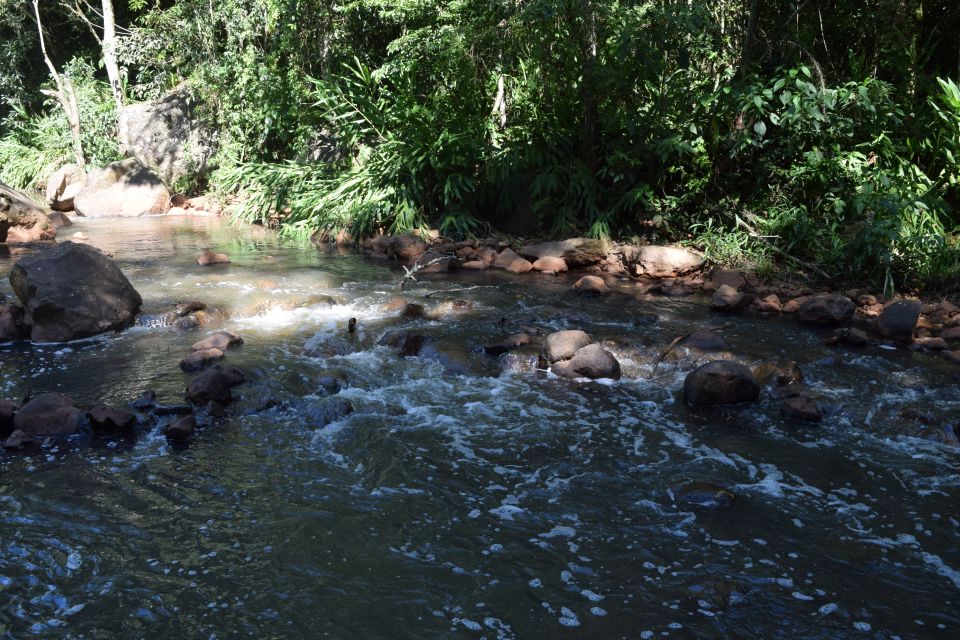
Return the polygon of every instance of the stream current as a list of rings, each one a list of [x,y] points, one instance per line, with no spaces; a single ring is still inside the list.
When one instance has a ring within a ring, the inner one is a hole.
[[[130,440],[67,439],[21,453],[0,452],[0,637],[5,638],[738,638],[955,638],[960,636],[960,450],[944,435],[958,420],[958,367],[932,355],[901,350],[825,348],[825,332],[798,325],[792,318],[717,317],[700,297],[647,296],[625,284],[603,299],[579,299],[568,291],[573,277],[514,276],[501,272],[425,276],[399,292],[400,272],[357,255],[321,251],[256,228],[234,228],[208,217],[79,222],[63,236],[80,230],[112,257],[143,296],[145,321],[123,332],[68,344],[0,343],[0,398],[57,390],[84,404],[126,405],[148,388],[168,402],[181,401],[189,377],[177,365],[192,343],[219,327],[242,335],[246,343],[226,359],[251,374],[225,419],[196,433],[187,447],[173,447],[149,424]],[[755,405],[721,410],[687,409],[682,400],[683,378],[705,358],[682,350],[655,368],[651,362],[673,338],[699,327],[718,327],[742,363],[797,360],[808,385],[832,407],[822,424],[802,426],[783,420],[769,391]],[[481,350],[523,324],[554,330],[578,328],[607,343],[625,373],[616,383],[560,380],[545,372],[505,373]],[[402,327],[454,347],[454,363],[429,357],[403,358],[375,341],[390,327]],[[230,311],[223,324],[186,332],[148,320],[190,299]],[[437,319],[391,320],[381,305],[399,295],[428,307],[461,297],[473,303],[466,312]],[[355,412],[320,429],[314,417],[328,401],[317,380],[336,375]],[[364,348],[325,357],[303,355],[305,342],[342,338],[349,318],[357,317]],[[721,507],[684,498],[684,488],[696,483],[724,486],[737,498]],[[195,257],[206,248],[230,254],[231,265],[199,268]],[[14,298],[5,276],[24,248],[0,254],[1,291]],[[481,284],[496,286],[425,298],[427,292]]]

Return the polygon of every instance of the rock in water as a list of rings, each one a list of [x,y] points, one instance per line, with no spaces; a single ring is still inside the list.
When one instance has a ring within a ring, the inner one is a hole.
[[[798,320],[805,323],[832,326],[843,324],[847,322],[853,317],[856,307],[854,303],[847,297],[839,294],[821,294],[808,297],[799,304],[798,311]]]
[[[14,417],[14,428],[30,436],[70,434],[78,432],[84,412],[76,407],[72,399],[62,394],[54,393],[44,393],[35,397],[19,409]]]
[[[721,284],[714,293],[712,298],[711,307],[714,310],[729,313],[735,313],[747,308],[753,301],[753,297],[749,295],[741,293],[735,288],[727,284]]]
[[[60,342],[88,337],[129,326],[133,321],[142,303],[142,298],[115,264],[103,253],[92,247],[67,241],[24,257],[12,267],[9,278],[13,289],[24,305],[24,324],[29,327],[31,340],[38,342]]]
[[[730,361],[713,361],[700,366],[688,375],[684,384],[684,392],[687,404],[695,406],[700,406],[754,402],[759,398],[760,388],[749,368],[742,364]]]
[[[890,339],[895,343],[901,345],[909,345],[912,341],[922,307],[920,300],[902,300],[888,305],[876,320],[875,327],[879,334]]]
[[[0,181],[0,242],[14,243],[35,242],[55,239],[56,234],[56,228],[49,220],[46,209],[23,194],[8,187]]]
[[[569,265],[576,267],[588,266],[603,261],[607,254],[605,243],[600,240],[585,238],[574,238],[566,240],[541,243],[524,247],[520,255],[537,260],[544,258],[559,258],[563,260],[564,266]]]
[[[133,157],[90,172],[82,189],[76,195],[73,202],[74,208],[78,214],[91,218],[112,217],[133,217],[166,213],[169,208],[170,194],[160,179]]]
[[[593,379],[606,378],[617,380],[621,378],[621,366],[614,356],[599,344],[595,343],[579,349],[570,360],[558,362],[553,365],[552,370],[555,374],[565,377],[584,377]]]
[[[164,435],[171,440],[180,441],[187,440],[195,432],[196,424],[193,414],[182,417],[168,425],[164,431]]]
[[[110,431],[128,431],[133,428],[136,421],[136,416],[131,412],[102,405],[99,405],[89,410],[87,414],[91,425],[95,430]]]
[[[541,354],[542,366],[545,368],[558,361],[572,358],[578,350],[592,343],[591,338],[585,332],[578,330],[569,330],[552,333],[546,339]]]

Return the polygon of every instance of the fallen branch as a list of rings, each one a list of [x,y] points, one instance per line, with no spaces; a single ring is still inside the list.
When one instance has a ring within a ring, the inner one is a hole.
[[[734,216],[737,224],[745,229],[751,237],[758,239],[764,242],[771,250],[785,258],[792,261],[805,268],[813,271],[829,281],[830,276],[825,272],[814,265],[803,261],[789,254],[769,241],[768,236],[762,235],[738,216]]]
[[[701,330],[698,328],[675,338],[658,356],[655,360],[649,377],[652,378],[661,362],[666,358],[676,345],[694,333]],[[718,331],[722,329],[719,327],[712,327],[706,330],[713,331]]]
[[[419,258],[412,268],[408,268],[407,266],[403,266],[405,273],[399,284],[399,289],[404,290],[407,279],[417,282],[415,275],[419,272],[435,264],[437,264],[454,259],[456,257],[452,255],[445,255],[433,259],[420,265]]]

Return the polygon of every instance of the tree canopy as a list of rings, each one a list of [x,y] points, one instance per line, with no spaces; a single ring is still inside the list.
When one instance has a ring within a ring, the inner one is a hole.
[[[155,99],[176,87],[189,89],[219,144],[213,170],[178,188],[239,196],[234,211],[238,219],[280,225],[286,233],[306,235],[347,229],[356,236],[436,225],[446,234],[522,233],[633,237],[693,244],[721,263],[749,262],[761,271],[788,257],[817,262],[830,274],[854,274],[888,286],[954,286],[960,273],[955,235],[960,153],[960,44],[960,6],[952,0],[398,0],[186,0],[181,2],[135,0],[115,6],[120,91],[125,102]],[[19,186],[35,185],[71,155],[69,131],[63,110],[41,92],[53,83],[42,56],[31,0],[0,0],[0,179]],[[100,2],[48,0],[37,3],[52,62],[75,86],[84,152],[91,163],[106,163],[118,155]]]

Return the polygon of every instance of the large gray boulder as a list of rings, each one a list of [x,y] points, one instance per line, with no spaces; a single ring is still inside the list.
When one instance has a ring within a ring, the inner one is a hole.
[[[635,275],[653,278],[663,278],[681,276],[699,270],[703,265],[704,260],[703,256],[686,248],[655,245],[648,245],[639,247],[628,247],[624,249],[624,256],[628,263],[635,264]]]
[[[44,241],[54,239],[56,235],[56,227],[52,224],[47,215],[49,210],[22,193],[11,188],[0,182],[0,243],[20,243]]]
[[[12,267],[9,278],[14,291],[24,306],[23,323],[29,327],[31,340],[38,342],[60,342],[83,338],[127,327],[133,322],[142,302],[142,298],[121,271],[105,254],[90,246],[67,241],[24,257]]]
[[[131,155],[156,172],[168,186],[172,187],[182,178],[200,175],[205,172],[215,149],[212,136],[196,116],[193,102],[188,92],[181,90],[175,90],[157,101],[129,105],[121,111],[118,121],[118,128],[121,147],[125,154]]]
[[[161,179],[135,158],[129,158],[122,161],[112,163],[106,167],[90,171],[83,187],[74,197],[73,204],[75,211],[81,215],[93,218],[116,217],[133,217],[166,213],[170,207],[170,194]]]
[[[63,212],[72,211],[74,207],[74,198],[82,189],[86,179],[86,172],[73,164],[65,164],[48,178],[45,193],[47,204],[55,211]]]
[[[569,265],[573,267],[580,267],[592,265],[605,260],[607,255],[607,248],[604,241],[586,238],[573,238],[566,240],[540,243],[524,247],[520,252],[522,256],[536,260],[545,257],[562,258]]]

